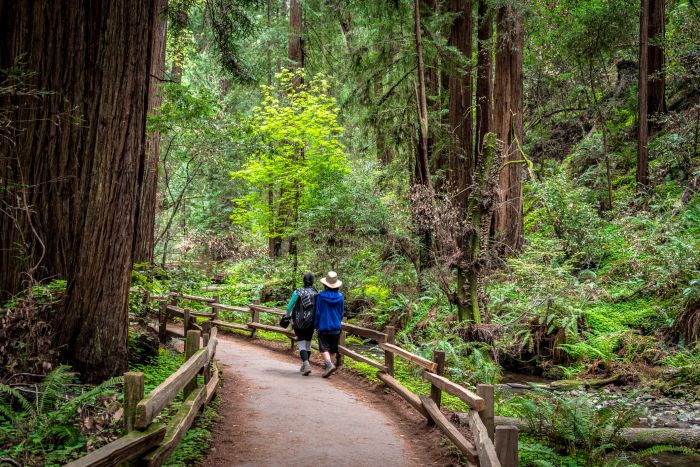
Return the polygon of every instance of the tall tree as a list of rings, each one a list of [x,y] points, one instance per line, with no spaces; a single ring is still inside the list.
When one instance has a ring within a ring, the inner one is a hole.
[[[477,69],[475,105],[476,109],[476,137],[474,154],[478,155],[482,149],[484,135],[491,130],[493,114],[492,110],[493,78],[493,46],[492,42],[493,36],[493,13],[486,0],[478,0],[478,6],[477,15],[478,19],[477,42]]]
[[[648,37],[648,75],[649,79],[648,90],[648,115],[654,115],[661,114],[666,112],[665,92],[665,73],[664,66],[665,62],[664,51],[665,29],[665,0],[649,0]]]
[[[160,156],[160,135],[158,131],[154,131],[148,134],[144,147],[142,180],[136,218],[136,233],[134,241],[134,263],[146,262],[153,263],[154,237],[158,175]],[[149,60],[151,64],[148,97],[148,115],[152,115],[160,106],[162,102],[162,95],[159,89],[164,78],[166,33],[167,22],[160,19],[153,18],[154,27],[150,40],[150,56]],[[154,1],[152,15],[162,19],[165,15],[166,1]]]
[[[137,205],[143,181],[147,113],[150,91],[154,37],[162,31],[162,0],[94,1],[70,8],[55,2],[20,0],[0,3],[0,70],[20,65],[34,73],[25,79],[46,93],[38,103],[33,96],[11,95],[0,103],[12,115],[12,144],[0,145],[0,230],[0,294],[4,300],[32,280],[62,278],[67,280],[66,298],[56,316],[59,344],[74,367],[89,382],[125,371],[127,362],[128,305]]]
[[[638,130],[637,153],[637,166],[636,179],[637,183],[640,188],[646,188],[649,183],[648,160],[648,116],[649,104],[648,100],[649,70],[649,22],[650,2],[654,0],[642,0],[640,14],[639,57],[638,96]]]
[[[494,92],[494,130],[502,145],[503,161],[499,182],[499,203],[495,211],[494,220],[495,234],[503,252],[507,254],[520,250],[523,242],[522,191],[522,149],[524,133],[523,120],[523,56],[524,34],[523,19],[520,2],[498,7],[496,22],[497,26],[496,61]]]

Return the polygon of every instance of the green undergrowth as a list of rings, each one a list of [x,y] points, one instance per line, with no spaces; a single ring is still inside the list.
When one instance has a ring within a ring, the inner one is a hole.
[[[180,442],[176,450],[164,465],[168,467],[187,467],[201,465],[204,458],[209,450],[212,439],[211,429],[213,425],[219,417],[217,410],[219,406],[219,399],[214,399],[195,420],[193,424]]]

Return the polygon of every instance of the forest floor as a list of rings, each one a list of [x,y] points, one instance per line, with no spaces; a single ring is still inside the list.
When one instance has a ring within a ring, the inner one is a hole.
[[[219,412],[220,418],[213,428],[213,441],[204,465],[354,465],[360,464],[390,466],[425,465],[457,465],[457,459],[442,442],[438,430],[427,428],[422,417],[380,386],[368,382],[349,370],[341,369],[327,379],[321,378],[320,359],[316,361],[311,376],[305,377],[299,373],[299,360],[288,350],[284,352],[282,344],[249,339],[243,336],[220,336],[217,358],[224,373],[224,383],[218,394],[221,401]]]

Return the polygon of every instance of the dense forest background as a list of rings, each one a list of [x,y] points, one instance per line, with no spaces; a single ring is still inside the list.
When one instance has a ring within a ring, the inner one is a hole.
[[[64,361],[74,366],[85,381],[96,383],[126,370],[147,312],[128,289],[160,293],[173,289],[196,291],[216,283],[229,302],[242,305],[253,299],[282,306],[305,272],[337,271],[343,281],[349,318],[376,329],[396,325],[401,344],[427,356],[431,348],[445,349],[453,376],[465,383],[506,381],[512,372],[561,380],[575,390],[594,378],[697,404],[700,394],[700,4],[690,0],[155,0],[122,7],[48,13],[31,2],[0,3],[0,140],[0,299],[4,300],[0,347],[4,378],[20,373],[44,373]],[[532,461],[599,463],[606,450],[605,422],[591,415],[588,427],[602,432],[566,434],[553,425],[547,441],[527,439]],[[502,403],[501,414],[527,417],[550,406],[550,421],[567,406],[538,393],[530,399]],[[29,352],[24,335],[35,338]]]

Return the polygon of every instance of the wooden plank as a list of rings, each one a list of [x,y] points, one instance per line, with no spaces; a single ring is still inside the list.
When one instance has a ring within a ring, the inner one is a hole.
[[[185,345],[185,354],[187,361],[201,348],[201,331],[195,330],[188,330]],[[197,380],[197,375],[195,375],[185,386],[183,390],[183,398],[186,399],[190,394],[196,390],[198,385]],[[208,359],[206,364],[208,364]]]
[[[379,331],[350,324],[346,323],[342,323],[342,330],[352,334],[372,339],[378,342],[386,342],[387,338],[387,334],[383,333]]]
[[[211,323],[216,326],[218,326],[224,328],[229,328],[248,331],[251,329],[246,325],[245,324],[233,323],[217,320],[212,320]]]
[[[436,372],[438,364],[429,360],[419,356],[411,353],[400,347],[392,344],[381,342],[379,344],[381,348],[392,353],[400,356],[426,369],[431,372]]]
[[[256,309],[260,312],[277,315],[281,316],[285,316],[286,312],[283,310],[278,309],[269,307],[262,306],[257,304],[251,304],[248,306],[252,309]]]
[[[429,396],[421,396],[420,399],[430,417],[434,422],[450,440],[466,456],[468,461],[476,464],[481,460],[477,455],[477,450],[473,444],[465,438],[459,430],[448,420],[435,403]],[[480,467],[486,467],[483,463]]]
[[[384,372],[386,369],[382,364],[378,362],[360,354],[351,350],[339,344],[338,349],[340,354],[350,357],[354,360],[362,362],[372,366]]]
[[[166,335],[175,338],[184,338],[184,334],[178,330],[172,329],[166,329]]]
[[[210,381],[206,385],[206,405],[210,402],[214,395],[218,386],[220,378],[219,373],[218,367],[215,360],[212,363],[212,375]]]
[[[474,438],[474,443],[477,450],[479,461],[481,467],[501,467],[501,464],[496,453],[493,443],[489,437],[487,429],[476,411],[470,410],[467,416],[469,426]]]
[[[182,318],[184,318],[185,312],[184,308],[179,307],[172,305],[168,305],[167,308],[168,313],[169,312],[170,316],[176,316]]]
[[[288,330],[277,326],[261,324],[262,323],[247,323],[247,327],[251,329],[260,329],[272,332],[274,332],[286,335],[291,338],[297,338],[293,331]]]
[[[518,457],[518,429],[514,426],[510,425],[508,426],[498,426],[495,430],[495,446],[498,457],[502,467],[517,467],[519,462]]]
[[[166,426],[156,423],[149,425],[148,430],[142,431],[133,431],[122,437],[76,460],[65,465],[64,467],[92,467],[113,466],[122,464],[137,458],[142,454],[160,443],[163,439],[166,433]]]
[[[210,306],[217,309],[229,311],[248,313],[250,313],[253,311],[248,307],[228,305],[219,303],[211,303]]]
[[[175,415],[168,422],[168,427],[164,439],[156,449],[148,453],[143,459],[145,464],[149,466],[160,466],[166,461],[175,450],[177,446],[196,417],[200,408],[204,403],[206,399],[206,387],[201,387],[189,395],[182,404]]]
[[[429,418],[428,413],[424,407],[419,397],[404,386],[397,380],[391,376],[381,371],[377,373],[377,378],[379,379],[396,392],[426,418]]]
[[[215,313],[205,312],[200,312],[190,311],[190,316],[201,317],[212,318],[216,316],[216,314]]]
[[[478,411],[481,411],[485,409],[485,403],[484,399],[471,391],[460,385],[451,381],[444,377],[430,372],[423,372],[423,376],[432,384],[442,390],[459,398],[467,404],[471,408]]]
[[[172,374],[149,394],[149,395],[138,403],[136,409],[136,428],[140,430],[145,429],[158,414],[164,408],[175,398],[177,394],[199,371],[209,360],[209,347],[199,350],[180,367],[177,371]],[[209,346],[213,344],[215,349],[217,338],[210,339]]]
[[[173,295],[177,297],[185,300],[201,302],[206,303],[212,303],[216,301],[214,298],[210,298],[190,295],[176,292],[173,292]]]

